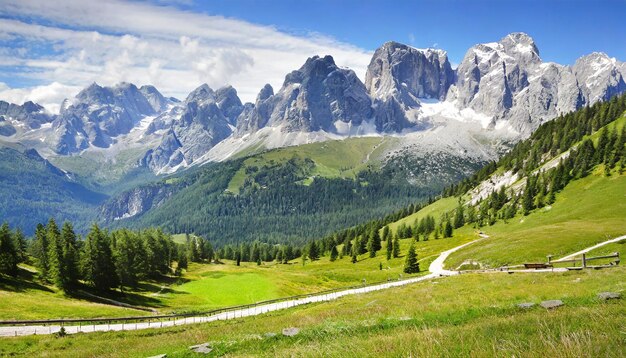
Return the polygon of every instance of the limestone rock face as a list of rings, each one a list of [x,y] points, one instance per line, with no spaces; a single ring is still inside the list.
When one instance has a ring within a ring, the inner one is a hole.
[[[418,49],[395,42],[387,42],[375,51],[366,73],[365,85],[370,95],[375,98],[384,99],[393,96],[408,105],[418,105],[417,98],[425,98],[444,99],[449,87],[454,81],[454,72],[451,67],[445,51],[436,49]]]
[[[273,96],[271,87],[266,86],[259,95],[256,103],[248,118],[239,118],[239,135],[267,126],[280,127],[286,132],[296,132],[300,131],[311,132],[321,130],[331,132],[337,132],[337,122],[345,123],[356,126],[373,117],[372,103],[363,84],[352,70],[344,69],[337,66],[331,56],[320,57],[316,56],[308,59],[301,68],[288,74],[280,90]]]
[[[231,124],[232,118],[236,118],[243,108],[235,90],[230,86],[213,91],[208,85],[203,84],[190,93],[184,101],[158,117],[150,125],[145,133],[152,134],[161,130],[165,130],[163,139],[157,148],[147,152],[141,162],[156,172],[168,172],[177,167],[182,163],[186,165],[192,163],[221,141],[230,136],[233,130]]]

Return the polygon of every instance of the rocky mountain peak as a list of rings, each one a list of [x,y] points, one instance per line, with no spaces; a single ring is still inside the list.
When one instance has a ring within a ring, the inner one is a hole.
[[[187,97],[184,102],[187,103],[199,101],[205,101],[209,100],[216,101],[215,92],[206,83],[201,85],[192,91]]]
[[[383,99],[393,96],[401,103],[411,106],[419,106],[418,98],[430,98],[443,99],[449,87],[453,82],[454,74],[447,57],[445,51],[434,49],[417,49],[391,40],[376,50],[366,72],[365,85],[370,95],[376,98]]]
[[[215,93],[217,105],[224,115],[228,120],[231,125],[235,125],[237,118],[243,110],[243,105],[237,93],[236,89],[231,86],[224,86],[216,91]]]
[[[269,84],[264,84],[266,85],[262,88],[257,96],[256,102],[264,101],[265,100],[274,95],[274,91],[272,86]]]

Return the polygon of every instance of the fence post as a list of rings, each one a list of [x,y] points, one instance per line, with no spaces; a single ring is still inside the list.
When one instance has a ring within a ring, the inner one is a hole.
[[[582,255],[582,267],[585,268],[587,267],[586,259],[586,255],[584,252]]]

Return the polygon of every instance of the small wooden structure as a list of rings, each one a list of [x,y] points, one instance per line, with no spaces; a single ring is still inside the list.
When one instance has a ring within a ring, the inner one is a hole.
[[[525,263],[523,264],[526,269],[543,269],[552,268],[552,265],[548,263]]]

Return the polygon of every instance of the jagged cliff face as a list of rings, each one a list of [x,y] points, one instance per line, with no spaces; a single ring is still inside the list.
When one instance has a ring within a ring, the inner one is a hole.
[[[242,103],[233,87],[227,86],[214,90],[205,84],[192,91],[184,101],[166,98],[153,86],[139,87],[125,82],[113,87],[103,87],[93,84],[62,105],[58,116],[47,115],[42,107],[31,102],[21,106],[0,102],[0,140],[18,142],[46,153],[65,155],[87,150],[104,148],[114,153],[128,146],[145,150],[145,154],[136,163],[158,173],[166,173],[205,161],[224,160],[243,151],[300,144],[348,136],[392,134],[402,136],[416,132],[425,132],[446,126],[461,128],[475,127],[496,142],[514,141],[529,135],[544,121],[626,91],[626,65],[599,52],[582,57],[572,66],[543,62],[534,40],[525,33],[511,33],[497,42],[478,44],[469,49],[457,69],[452,69],[445,51],[438,49],[418,49],[395,42],[387,42],[375,51],[368,67],[364,84],[352,70],[338,67],[331,56],[308,58],[301,68],[287,74],[281,88],[276,91],[268,84],[261,89],[254,103]],[[449,132],[464,135],[466,129]]]
[[[60,114],[54,120],[52,126],[54,130],[48,134],[46,141],[53,147],[54,151],[60,154],[67,154],[74,153],[92,146],[103,148],[109,147],[113,142],[113,138],[130,132],[144,117],[154,115],[166,109],[168,102],[153,86],[145,86],[140,89],[133,84],[123,83],[113,87],[102,87],[94,83],[79,93],[74,99],[65,101],[62,106]]]
[[[454,81],[455,74],[450,65],[445,51],[434,49],[419,50],[396,42],[388,42],[375,51],[367,70],[365,84],[369,94],[376,101],[376,126],[379,131],[386,132],[399,132],[403,130],[420,124],[419,112],[415,111],[420,107],[420,98],[443,100],[449,87]]]
[[[316,56],[308,59],[301,68],[288,74],[280,90],[275,95],[269,85],[262,90],[248,118],[240,117],[238,126],[240,135],[268,126],[281,127],[286,132],[294,132],[301,131],[310,132],[317,131],[340,132],[344,124],[359,126],[362,122],[370,119],[373,115],[371,101],[363,84],[353,71],[337,67],[332,57],[328,56],[321,58]]]
[[[365,80],[365,85],[370,95],[374,98],[384,100],[392,96],[397,98],[403,103],[410,105],[419,105],[418,98],[431,98],[443,100],[449,87],[454,81],[454,73],[448,60],[446,52],[442,50],[432,49],[419,50],[396,42],[388,42],[376,50],[368,67]]]
[[[157,147],[148,151],[140,163],[157,173],[170,172],[182,166],[187,166],[199,158],[219,142],[230,136],[234,128],[232,124],[243,110],[243,106],[240,101],[234,88],[228,86],[214,91],[205,84],[192,91],[184,101],[158,117],[151,123],[146,132],[150,134],[157,134],[161,130],[163,138]]]

